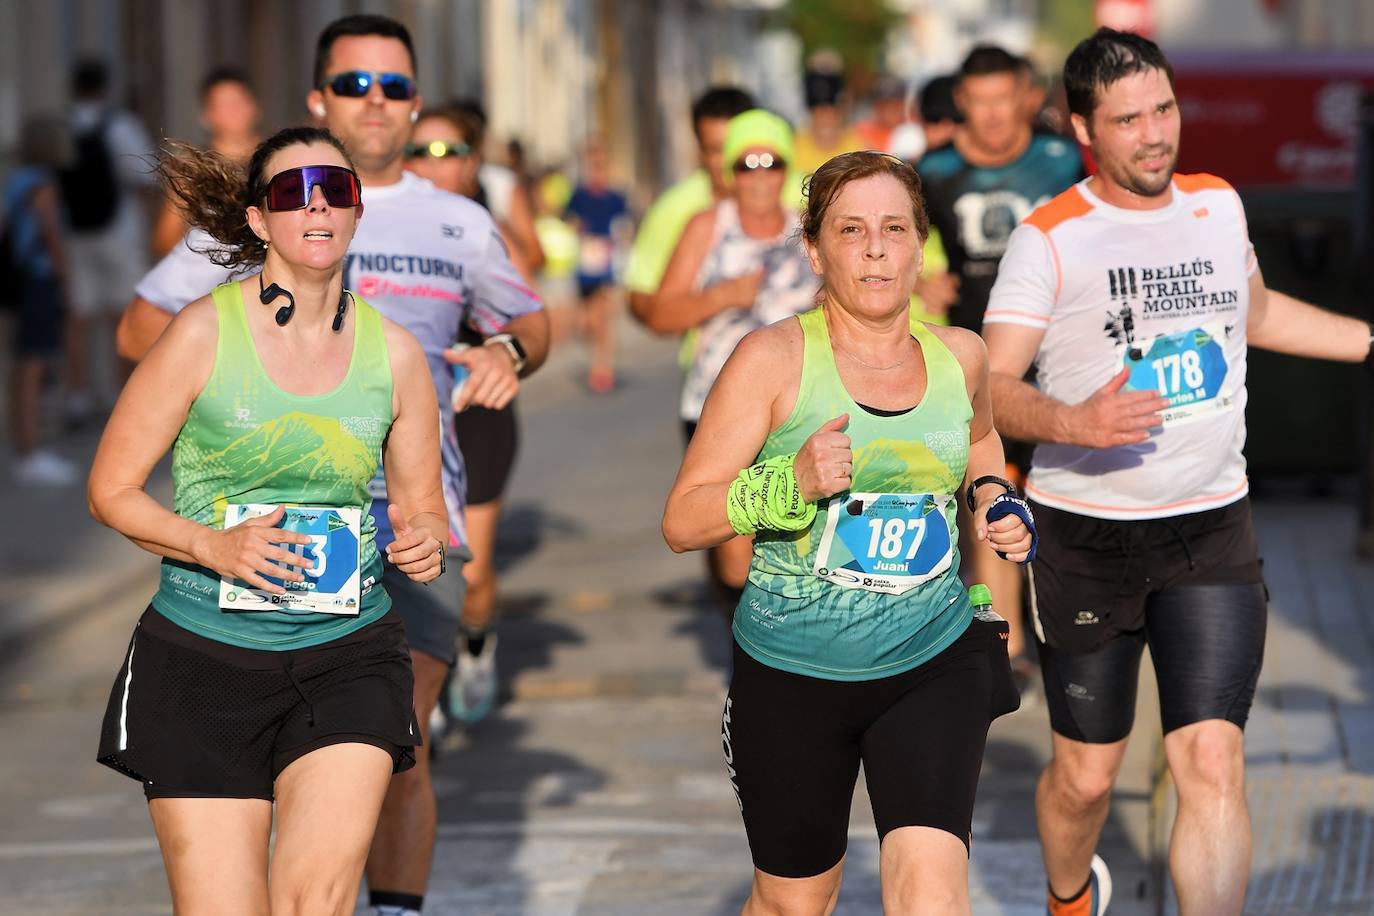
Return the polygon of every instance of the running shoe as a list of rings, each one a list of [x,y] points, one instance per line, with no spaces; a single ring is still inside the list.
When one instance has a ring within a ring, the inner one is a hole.
[[[468,725],[474,724],[486,716],[494,706],[497,690],[497,681],[495,659],[497,640],[494,630],[489,629],[479,636],[480,645],[473,647],[473,636],[465,632],[460,636],[457,661],[448,693],[448,711],[455,718]],[[478,648],[475,655],[471,648]]]
[[[13,471],[16,482],[28,486],[69,486],[77,482],[80,475],[76,465],[64,458],[50,451],[38,449],[16,462]]]
[[[1087,886],[1071,901],[1060,901],[1051,893],[1047,894],[1047,916],[1104,916],[1111,898],[1112,884],[1109,870],[1100,856],[1094,854],[1091,864],[1091,872]]]

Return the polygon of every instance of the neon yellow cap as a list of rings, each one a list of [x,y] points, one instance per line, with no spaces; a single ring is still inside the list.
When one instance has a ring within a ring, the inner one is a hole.
[[[727,185],[733,183],[733,167],[745,150],[755,147],[765,147],[790,164],[794,156],[793,132],[787,121],[775,113],[762,109],[751,109],[736,116],[729,121],[723,147],[723,179]]]

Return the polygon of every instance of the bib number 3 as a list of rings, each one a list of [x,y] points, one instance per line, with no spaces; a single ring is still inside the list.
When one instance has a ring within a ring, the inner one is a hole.
[[[237,579],[221,578],[220,608],[230,611],[256,611],[273,610],[291,613],[321,613],[355,617],[360,611],[360,567],[361,511],[355,507],[288,507],[279,527],[305,534],[310,540],[309,544],[293,545],[288,548],[295,556],[314,561],[312,566],[296,565],[288,567],[302,573],[305,580],[297,582],[266,576],[267,580],[286,589],[285,594],[275,594],[256,589]],[[229,504],[224,525],[230,527],[248,519],[271,512],[275,506],[254,504]]]
[[[816,555],[815,574],[836,585],[888,594],[902,594],[946,572],[952,564],[954,541],[945,512],[952,497],[927,494],[850,493],[833,497],[829,502],[824,532]]]

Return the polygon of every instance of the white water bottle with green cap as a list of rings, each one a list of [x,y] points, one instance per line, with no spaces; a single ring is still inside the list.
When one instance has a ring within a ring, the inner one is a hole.
[[[972,605],[975,618],[985,622],[1006,624],[1006,620],[994,610],[990,589],[986,585],[979,583],[969,587],[968,592],[969,598]]]

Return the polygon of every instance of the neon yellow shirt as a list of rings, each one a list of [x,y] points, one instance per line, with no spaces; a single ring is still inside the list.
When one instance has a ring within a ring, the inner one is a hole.
[[[698,213],[711,207],[715,202],[710,179],[704,169],[697,169],[693,173],[664,192],[650,207],[641,223],[630,253],[624,282],[630,292],[653,294],[657,291],[672,255],[688,222]]]
[[[794,167],[802,174],[811,174],[828,160],[842,153],[865,149],[866,145],[861,136],[852,128],[846,128],[834,146],[823,150],[815,142],[809,131],[805,130],[798,131],[795,137]]]

